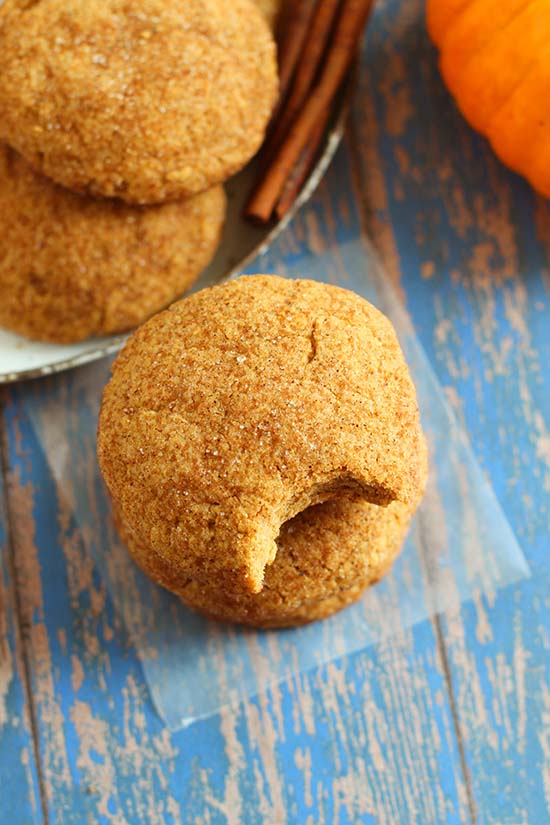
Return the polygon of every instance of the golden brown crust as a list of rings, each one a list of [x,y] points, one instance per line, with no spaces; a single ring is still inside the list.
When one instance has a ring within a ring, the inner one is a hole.
[[[275,44],[262,15],[250,0],[69,0],[44,0],[30,4],[20,0],[7,0],[0,10],[0,138],[18,150],[31,164],[59,183],[80,192],[119,197],[129,202],[158,203],[203,191],[239,170],[259,148],[277,93]]]
[[[115,363],[112,378],[105,391],[99,424],[98,451],[101,468],[131,545],[148,548],[147,566],[171,571],[165,585],[177,591],[186,580],[225,588],[232,593],[260,592],[265,569],[275,558],[281,525],[310,506],[341,496],[384,505],[396,500],[415,504],[424,482],[423,440],[414,388],[392,326],[384,316],[357,295],[337,287],[310,281],[293,281],[271,276],[252,276],[197,293],[161,313],[136,332]]]
[[[359,598],[367,586],[379,580],[391,566],[399,552],[412,515],[422,494],[422,488],[416,501],[409,504],[394,502],[386,507],[340,498],[309,508],[282,526],[277,542],[277,554],[273,563],[266,568],[262,590],[257,594],[231,592],[214,581],[207,584],[195,581],[174,582],[169,567],[161,564],[126,532],[122,520],[117,517],[117,526],[134,559],[151,578],[176,592],[187,606],[214,619],[264,628],[289,627],[321,619],[351,604]]]
[[[218,244],[225,214],[225,196],[221,185],[184,202],[151,207],[130,206],[113,200],[95,200],[64,190],[36,172],[12,150],[0,148],[0,325],[31,338],[62,343],[80,340],[92,335],[112,334],[133,328],[178,297],[191,286],[211,258]]]

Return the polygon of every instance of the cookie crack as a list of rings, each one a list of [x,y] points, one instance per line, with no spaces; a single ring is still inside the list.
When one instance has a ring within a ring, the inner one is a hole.
[[[309,365],[316,359],[317,355],[317,318],[313,323],[310,330],[309,337],[310,352],[308,353],[307,362]]]

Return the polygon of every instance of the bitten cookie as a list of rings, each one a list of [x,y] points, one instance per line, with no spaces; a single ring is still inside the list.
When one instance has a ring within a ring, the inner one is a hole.
[[[135,559],[151,578],[176,592],[187,606],[213,619],[265,628],[278,628],[296,626],[324,618],[356,601],[367,587],[380,579],[392,565],[400,550],[412,516],[424,491],[423,483],[415,499],[407,504],[397,501],[383,507],[341,497],[307,509],[283,525],[277,540],[277,552],[274,562],[266,567],[262,590],[255,594],[230,591],[214,582],[204,583],[193,580],[174,581],[171,565],[137,544],[135,538],[126,531],[122,519],[116,519],[120,534]]]
[[[192,583],[233,595],[261,593],[267,568],[276,558],[281,526],[309,507],[340,497],[385,506],[396,500],[414,508],[425,481],[425,450],[415,391],[392,325],[381,313],[354,293],[326,284],[267,276],[250,276],[194,294],[149,321],[135,333],[117,359],[103,397],[98,436],[98,459],[124,532],[138,562],[170,589],[180,593]]]
[[[238,171],[260,147],[278,90],[275,45],[264,17],[251,0],[46,0],[36,3],[7,0],[0,8],[0,138],[20,152],[30,163],[63,186],[90,194],[118,197],[129,202],[157,203],[201,192]]]
[[[0,326],[35,339],[64,343],[80,340],[89,336],[111,334],[131,329],[178,297],[190,287],[210,260],[217,246],[225,216],[225,196],[221,185],[185,201],[152,207],[131,206],[115,201],[95,200],[69,192],[37,173],[12,150],[0,146]]]

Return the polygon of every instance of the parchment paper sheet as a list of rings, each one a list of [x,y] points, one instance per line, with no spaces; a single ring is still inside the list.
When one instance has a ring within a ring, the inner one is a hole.
[[[337,248],[338,268],[333,255],[298,254],[288,275],[338,282],[364,296],[389,315],[397,329],[416,385],[423,422],[429,440],[431,469],[429,487],[402,554],[388,577],[366,593],[359,603],[322,622],[297,630],[260,632],[219,625],[187,611],[176,598],[148,580],[133,564],[117,537],[110,519],[110,507],[95,458],[96,423],[102,388],[108,379],[110,362],[103,360],[70,375],[72,404],[67,405],[67,379],[42,381],[36,394],[29,395],[27,411],[40,438],[60,491],[71,505],[82,536],[137,647],[157,711],[173,731],[300,672],[363,649],[377,641],[484,592],[488,594],[529,575],[524,556],[429,363],[400,300],[388,283],[373,251],[359,238]],[[255,261],[254,271],[271,272],[268,259]]]

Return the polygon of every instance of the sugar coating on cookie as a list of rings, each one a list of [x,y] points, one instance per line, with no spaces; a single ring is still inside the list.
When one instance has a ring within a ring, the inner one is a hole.
[[[412,517],[424,494],[428,471],[427,447],[423,439],[420,444],[421,478],[414,496],[406,503],[395,501],[384,507],[341,496],[309,508],[282,525],[277,541],[277,554],[273,563],[266,567],[262,590],[256,594],[233,592],[197,581],[185,582],[180,590],[167,569],[169,590],[174,588],[184,603],[212,618],[265,628],[286,627],[307,623],[324,618],[356,601],[368,586],[375,583],[386,574],[399,554]],[[132,552],[138,563],[151,557],[134,547]],[[146,571],[164,585],[158,569]]]
[[[43,0],[38,3],[7,0],[0,9],[0,139],[17,149],[29,162],[62,185],[77,191],[121,198],[130,202],[155,203],[190,195],[205,190],[239,170],[259,148],[277,95],[276,47],[263,15],[251,0]]]
[[[104,393],[99,425],[98,454],[101,468],[126,533],[150,554],[171,567],[174,581],[218,582],[233,591],[260,592],[266,567],[275,560],[280,526],[308,507],[342,495],[380,505],[416,500],[424,479],[423,440],[414,388],[392,325],[379,311],[354,293],[327,284],[268,276],[249,276],[190,296],[149,321],[135,333],[114,364],[112,377]]]
[[[58,186],[34,170],[11,149],[0,147],[0,326],[34,339],[64,343],[81,340],[87,337],[122,332],[133,328],[183,294],[193,283],[210,260],[217,247],[225,216],[225,195],[220,185],[185,201],[150,207],[133,206],[111,200],[97,200],[75,194]]]
[[[175,577],[172,565],[136,542],[135,537],[127,533],[122,520],[116,519],[120,534],[135,560],[152,579],[178,595],[187,606],[213,619],[263,628],[276,628],[296,626],[324,618],[356,601],[366,588],[386,574],[399,553],[412,516],[423,494],[423,485],[416,499],[407,504],[396,501],[384,508],[361,501],[340,497],[307,509],[283,525],[277,540],[277,554],[272,564],[266,567],[262,589],[258,594],[232,591],[214,580],[208,583]]]

